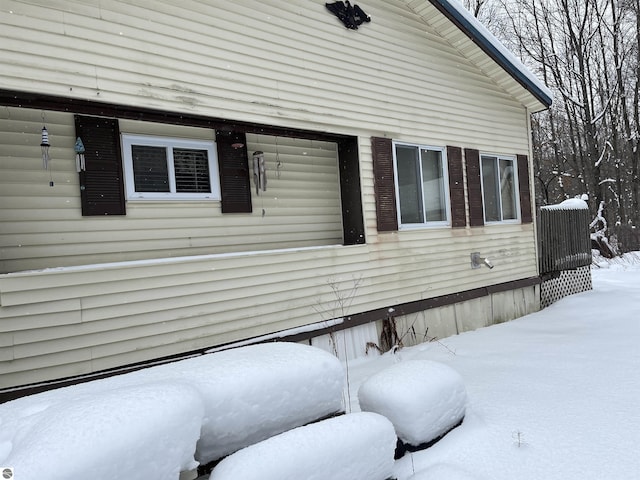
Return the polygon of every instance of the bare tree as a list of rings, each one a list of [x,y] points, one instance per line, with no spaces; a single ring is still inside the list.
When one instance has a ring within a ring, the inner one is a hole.
[[[638,167],[640,160],[639,136],[640,124],[640,0],[464,0],[465,6],[482,21],[489,15],[488,28],[515,52],[554,91],[554,105],[547,111],[536,115],[532,121],[533,147],[537,200],[540,204],[553,203],[587,192],[592,212],[601,212],[608,225],[623,224],[637,225],[640,220],[640,182]]]

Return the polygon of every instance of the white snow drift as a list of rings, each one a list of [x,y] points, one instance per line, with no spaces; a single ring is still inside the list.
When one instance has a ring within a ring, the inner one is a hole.
[[[34,398],[21,410],[11,409],[19,415],[13,418],[2,415],[2,449],[10,453],[0,463],[14,468],[16,479],[102,479],[125,478],[129,480],[164,480],[177,479],[180,471],[194,469],[197,465],[193,457],[195,444],[199,437],[204,411],[202,399],[196,390],[188,385],[173,382],[114,388],[96,395],[69,395],[68,401],[52,403]]]
[[[342,410],[342,396],[344,385],[344,374],[341,362],[331,354],[313,347],[288,343],[269,343],[229,350],[196,358],[174,365],[180,372],[180,378],[195,385],[203,396],[206,409],[201,438],[197,446],[196,459],[204,464],[274,435]]]
[[[269,343],[220,352],[31,396],[0,405],[0,465],[14,467],[17,478],[23,480],[44,478],[110,480],[114,478],[176,479],[180,471],[195,468],[194,457],[204,464],[271,436],[342,410],[344,375],[341,362],[332,355],[314,347],[288,343]]]
[[[371,376],[358,389],[358,398],[361,410],[375,412],[385,416],[393,423],[398,436],[403,442],[416,446],[433,440],[443,435],[461,421],[464,416],[467,398],[464,384],[460,375],[450,367],[441,363],[425,360],[414,360],[397,363],[388,367]]]
[[[210,477],[211,480],[383,480],[390,477],[393,468],[396,437],[393,426],[385,417],[372,413],[360,412],[337,417],[291,430],[239,451],[221,461],[214,469]]]
[[[453,465],[445,464],[436,464],[411,476],[408,480],[485,480],[484,478],[475,475],[463,469]]]

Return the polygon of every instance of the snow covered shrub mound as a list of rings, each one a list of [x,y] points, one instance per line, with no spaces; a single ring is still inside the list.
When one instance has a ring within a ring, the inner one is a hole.
[[[399,438],[409,445],[417,446],[431,441],[443,435],[460,422],[465,415],[466,391],[461,376],[451,368],[443,364],[425,360],[412,360],[395,364],[373,375],[362,384],[357,392],[361,410],[375,412],[385,416],[392,422]]]
[[[387,419],[374,413],[359,412],[329,419],[285,432],[239,451],[221,461],[212,472],[209,480],[384,480],[390,477],[393,469],[396,438],[393,426]]]
[[[344,385],[344,374],[341,362],[333,355],[314,347],[290,343],[268,343],[228,350],[191,359],[166,366],[180,371],[179,377],[195,386],[203,396],[206,409],[201,438],[197,445],[196,459],[205,464],[272,436],[343,410],[342,393]]]
[[[55,479],[77,479],[110,480],[117,478],[132,480],[176,480],[180,472],[197,467],[193,455],[200,432],[204,409],[200,395],[190,386],[177,383],[160,383],[141,386],[117,388],[94,396],[80,395],[69,395],[68,401],[52,404],[38,399],[13,402],[13,416],[2,416],[2,432],[0,436],[0,464],[13,467],[17,478],[25,480]],[[12,431],[12,439],[5,435]]]
[[[276,434],[341,411],[344,374],[340,361],[331,354],[313,347],[289,343],[268,343],[215,353],[37,394],[0,405],[0,465],[15,466],[20,478],[108,479],[177,479],[179,471],[195,468],[194,456],[199,463],[205,464]]]

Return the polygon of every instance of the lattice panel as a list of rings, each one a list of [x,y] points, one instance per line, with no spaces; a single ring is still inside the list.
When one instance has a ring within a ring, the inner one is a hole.
[[[591,266],[585,266],[572,270],[565,270],[561,272],[560,276],[543,282],[541,286],[541,308],[545,308],[564,297],[570,295],[590,290],[592,289]]]

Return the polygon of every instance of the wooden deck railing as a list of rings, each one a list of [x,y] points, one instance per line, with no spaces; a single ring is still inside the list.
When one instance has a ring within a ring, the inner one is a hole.
[[[539,250],[540,274],[544,274],[583,267],[591,264],[592,260],[589,228],[590,218],[588,209],[564,209],[559,206],[541,207],[538,225],[539,233]]]

